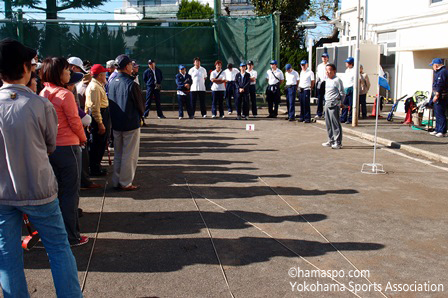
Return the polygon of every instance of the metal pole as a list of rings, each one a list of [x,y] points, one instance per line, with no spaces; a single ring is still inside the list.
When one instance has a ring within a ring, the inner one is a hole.
[[[361,0],[358,0],[357,13],[356,47],[355,56],[355,62],[354,66],[355,70],[355,74],[353,90],[353,95],[352,118],[352,126],[354,127],[358,126],[358,120],[359,98],[359,89],[360,67],[360,25],[361,19],[360,12]]]
[[[17,16],[18,14],[18,21],[17,32],[18,40],[22,43],[24,42],[24,38],[23,33],[24,35],[23,24],[23,13],[22,9],[18,9]]]
[[[214,0],[214,18],[215,22],[216,22],[218,18],[221,13],[221,0]]]
[[[378,95],[376,101],[377,99],[376,106],[376,118],[375,125],[374,144],[374,150],[373,159],[373,163],[372,172],[373,170],[373,169],[376,164],[376,158],[377,140],[378,123],[380,108],[379,110],[380,104],[380,96],[379,91],[378,92]],[[380,90],[380,86],[378,84],[378,90],[379,90]],[[379,71],[378,69],[378,73],[380,73]]]
[[[312,66],[313,65],[312,63],[313,61],[312,62],[313,41],[314,41],[312,37],[309,37],[308,42],[308,61],[310,70],[313,69]]]

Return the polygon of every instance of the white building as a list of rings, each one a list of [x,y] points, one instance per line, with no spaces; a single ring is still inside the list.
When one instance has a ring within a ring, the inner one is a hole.
[[[167,19],[175,19],[179,8],[180,0],[124,0],[122,8],[115,9],[114,20],[139,20],[144,18]],[[251,5],[250,0],[221,0],[221,9],[222,15],[239,16],[253,16],[254,14],[253,6]],[[203,4],[208,4],[214,10],[214,0],[199,0],[197,1]]]
[[[375,63],[378,59],[374,49],[378,44],[379,60],[384,70],[389,73],[392,95],[395,99],[405,94],[412,95],[416,90],[431,91],[433,72],[429,64],[433,58],[448,59],[448,39],[445,35],[448,30],[448,0],[429,0],[419,1],[397,0],[361,0],[361,29],[359,34],[361,45],[361,56],[360,63],[368,65],[367,73],[376,74]],[[331,47],[338,46],[348,46],[348,54],[354,56],[353,46],[356,42],[357,31],[357,13],[356,8],[359,0],[342,0],[341,10],[337,14],[341,21],[339,25],[341,29],[340,42],[336,44],[326,45]],[[367,50],[363,52],[364,46]]]

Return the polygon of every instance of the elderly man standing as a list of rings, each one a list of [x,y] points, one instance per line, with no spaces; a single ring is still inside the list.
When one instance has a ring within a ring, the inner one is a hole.
[[[58,187],[55,175],[49,161],[48,155],[55,151],[58,128],[58,120],[56,112],[51,102],[35,94],[26,86],[31,76],[31,60],[37,52],[12,39],[3,39],[0,43],[0,75],[4,85],[0,90],[0,234],[0,283],[4,297],[29,297],[24,269],[23,252],[21,245],[23,216],[25,212],[39,233],[49,258],[57,297],[82,297],[76,262],[70,247],[58,199]]]
[[[345,94],[344,87],[341,79],[336,76],[336,66],[333,64],[327,64],[326,68],[327,76],[326,82],[325,101],[325,106],[324,110],[325,114],[325,119],[328,136],[328,141],[321,145],[325,147],[330,147],[333,149],[342,149],[342,128],[340,120],[340,106],[342,106],[341,102],[343,102],[346,95]]]
[[[117,76],[109,82],[109,89],[110,111],[114,140],[114,170],[112,178],[112,183],[115,189],[132,191],[138,189],[138,186],[132,184],[135,175],[139,153],[140,131],[140,122],[144,112],[144,100],[139,85],[135,83],[132,74],[133,68],[131,59],[126,55],[119,55],[116,59],[116,63],[118,71]]]
[[[101,168],[101,162],[106,148],[107,138],[110,132],[110,126],[109,103],[105,89],[107,69],[100,64],[96,64],[92,66],[91,71],[92,79],[86,90],[86,97],[85,112],[90,114],[92,116],[91,131],[91,139],[89,155],[89,162],[90,174],[93,176],[103,176],[107,174],[107,170]]]
[[[149,59],[148,64],[149,68],[143,73],[143,81],[145,82],[147,90],[146,97],[146,105],[144,115],[145,119],[149,116],[150,108],[153,98],[155,100],[158,118],[162,119],[166,118],[163,113],[161,106],[161,101],[160,94],[161,86],[163,78],[162,71],[156,67],[156,63],[154,59]]]
[[[446,110],[448,103],[448,71],[445,67],[441,58],[435,58],[430,65],[433,68],[434,72],[432,91],[432,101],[434,105],[434,111],[436,119],[436,127],[434,131],[429,134],[434,135],[437,137],[445,137],[447,132]]]

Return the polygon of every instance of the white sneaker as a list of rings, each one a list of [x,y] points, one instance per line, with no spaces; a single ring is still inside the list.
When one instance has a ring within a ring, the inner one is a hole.
[[[179,120],[182,120],[183,118],[184,117],[179,117]]]
[[[326,141],[328,142],[322,143],[322,146],[327,147],[332,147],[333,143],[330,141]]]
[[[434,135],[439,138],[441,137],[445,137],[447,135],[442,133],[440,133],[440,132]]]
[[[430,135],[434,136],[438,133],[435,131],[433,131],[429,133]]]
[[[342,147],[342,145],[340,144],[334,144],[330,147],[333,149],[341,149]]]
[[[216,118],[216,115],[212,115],[211,119],[212,117],[212,119]]]
[[[228,112],[228,115],[230,115],[234,112]]]
[[[225,118],[225,115],[222,115],[221,118]]]
[[[201,116],[204,118],[205,118],[208,116],[206,115]]]

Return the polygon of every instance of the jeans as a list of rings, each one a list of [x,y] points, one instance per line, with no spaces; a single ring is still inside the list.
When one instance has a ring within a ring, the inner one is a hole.
[[[229,81],[231,82],[227,82],[226,85],[225,97],[228,110],[228,112],[233,112],[232,100],[232,96],[235,101],[237,96],[237,91],[238,91],[235,84],[235,81]]]
[[[27,214],[30,221],[37,230],[44,245],[50,261],[51,270],[56,291],[57,297],[82,297],[81,289],[79,284],[77,267],[76,262],[69,245],[67,235],[59,205],[58,198],[52,202],[47,204],[35,206],[25,206],[19,207],[0,205],[0,281],[3,292],[4,298],[17,297],[29,297],[24,271],[23,250],[21,246],[21,236],[23,221],[23,213]]]
[[[307,122],[307,123],[311,121],[311,116],[310,99],[310,95],[311,91],[309,90],[305,90],[301,89],[299,93],[299,97],[301,110],[300,113],[299,120]]]
[[[188,96],[186,95],[179,95],[178,93],[177,97],[178,101],[178,113],[179,117],[184,117],[184,101],[185,103],[186,109],[188,114],[190,115],[190,109],[191,111],[190,105],[190,101]]]
[[[340,117],[340,121],[343,123],[347,122],[351,123],[352,121],[352,116],[353,96],[353,87],[350,87],[345,89],[346,96],[344,100],[343,105],[345,106],[342,110],[341,116]]]
[[[287,102],[288,114],[288,118],[290,119],[294,119],[295,117],[295,100],[297,92],[297,87],[295,86],[293,86],[286,89]]]
[[[80,233],[78,213],[79,199],[81,164],[81,152],[79,146],[57,146],[55,152],[50,155],[49,159],[58,182],[58,194],[60,206],[66,229],[68,235],[68,239],[71,244],[77,244],[81,238]]]
[[[217,111],[219,111],[219,116],[222,117],[224,116],[223,100],[224,96],[224,91],[212,91],[212,114],[213,116],[217,116]]]

